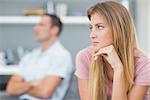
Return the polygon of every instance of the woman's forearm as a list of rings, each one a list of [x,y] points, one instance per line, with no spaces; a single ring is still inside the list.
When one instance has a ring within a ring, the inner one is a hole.
[[[125,87],[126,85],[125,84],[125,80],[123,68],[121,67],[122,68],[114,69],[113,84],[112,96],[112,100],[127,100],[127,96]]]

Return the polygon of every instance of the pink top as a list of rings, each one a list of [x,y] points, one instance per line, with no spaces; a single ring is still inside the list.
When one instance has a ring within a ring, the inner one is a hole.
[[[149,86],[150,84],[150,58],[140,51],[139,51],[135,53],[135,68],[136,66],[135,73],[135,81],[134,81],[135,83],[134,84],[138,85]],[[76,71],[75,73],[78,78],[83,79],[88,79],[89,77],[89,67],[92,56],[95,53],[90,49],[92,48],[86,48],[82,50],[77,54],[76,61]],[[110,96],[112,93],[112,82],[110,82],[109,91]],[[147,95],[145,98],[148,98],[145,100],[150,100],[150,96]]]

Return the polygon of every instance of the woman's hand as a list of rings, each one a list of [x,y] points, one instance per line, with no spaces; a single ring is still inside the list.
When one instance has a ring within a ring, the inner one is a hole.
[[[115,50],[114,46],[112,45],[105,47],[100,49],[97,53],[93,55],[95,60],[97,59],[99,55],[103,56],[108,62],[111,66],[113,69],[113,70],[122,69],[123,68],[122,63],[118,55]]]

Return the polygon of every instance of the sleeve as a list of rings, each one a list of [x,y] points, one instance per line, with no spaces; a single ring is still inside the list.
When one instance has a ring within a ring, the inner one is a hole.
[[[144,63],[138,65],[137,68],[138,66],[135,78],[135,84],[138,85],[142,85],[147,86],[148,85],[149,87],[150,83],[150,59],[147,59],[146,61],[146,58],[144,62],[143,60]]]
[[[63,78],[65,78],[69,76],[71,77],[72,72],[73,74],[74,69],[72,63],[72,59],[70,54],[69,53],[67,54],[59,55],[58,57],[58,54],[55,58],[54,56],[55,60],[54,58],[52,62],[54,63],[51,65],[51,69],[47,71],[47,75],[51,75],[56,76]]]
[[[78,78],[83,79],[88,79],[89,75],[89,69],[88,71],[89,64],[88,63],[88,59],[86,55],[87,54],[82,51],[81,51],[77,54],[76,59],[76,70],[75,74]]]

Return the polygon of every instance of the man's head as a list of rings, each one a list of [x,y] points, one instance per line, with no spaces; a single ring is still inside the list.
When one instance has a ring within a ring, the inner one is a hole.
[[[34,27],[35,37],[38,42],[43,42],[51,39],[54,38],[58,37],[60,35],[62,28],[63,25],[59,18],[57,16],[48,14],[44,14],[41,18],[40,22]]]

